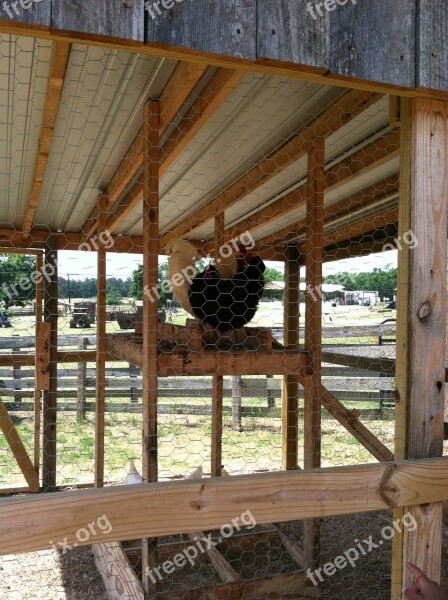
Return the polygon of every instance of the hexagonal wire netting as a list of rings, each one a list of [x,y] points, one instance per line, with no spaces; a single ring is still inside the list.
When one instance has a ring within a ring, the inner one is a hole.
[[[36,185],[34,167],[44,117],[50,117],[46,97],[57,50],[52,42],[4,35],[0,41],[0,74],[3,84],[0,136],[4,149],[0,172],[2,193],[1,226],[17,232],[9,238],[8,254],[0,254],[1,357],[32,353],[40,346],[35,326],[41,310],[40,280],[47,289],[45,304],[57,299],[58,348],[55,455],[48,459],[48,445],[35,445],[52,421],[36,409],[36,400],[46,400],[35,388],[35,368],[27,359],[1,362],[0,396],[31,461],[45,470],[54,458],[53,488],[64,489],[93,486],[95,478],[95,422],[97,291],[96,251],[101,244],[107,247],[106,329],[109,355],[105,370],[104,485],[141,482],[143,410],[141,343],[144,292],[141,247],[143,231],[144,153],[143,108],[150,98],[160,98],[160,231],[159,286],[148,291],[149,300],[158,304],[160,362],[164,367],[158,381],[157,453],[159,481],[247,475],[314,466],[330,467],[368,464],[389,459],[394,451],[397,255],[418,243],[411,231],[398,237],[399,129],[390,117],[388,96],[230,69],[185,64],[152,56],[73,44],[69,49],[61,93],[28,244],[36,247],[52,232],[58,232],[58,293],[41,277],[26,287],[41,257],[11,252],[21,237],[29,192]],[[148,577],[163,598],[190,598],[188,588],[226,587],[229,597],[263,598],[270,589],[280,598],[322,597],[331,600],[387,598],[391,582],[391,548],[394,532],[415,526],[409,516],[397,521],[387,511],[321,519],[320,557],[307,576],[303,566],[318,548],[306,547],[303,521],[258,525],[248,500],[247,509],[230,528],[203,533],[213,549],[199,536],[180,535],[158,539],[157,565]],[[105,588],[95,566],[90,547],[69,548],[50,538],[46,550],[0,558],[0,590],[3,599],[107,598]],[[106,509],[93,528],[76,533],[95,542],[97,564],[117,597],[138,597],[143,566],[140,542],[101,545],[101,536],[113,528]],[[322,330],[322,387],[315,388],[312,416],[304,411],[303,349],[319,357],[319,326]],[[26,481],[4,434],[0,438],[0,486],[20,494]],[[98,232],[95,207],[104,193],[107,203],[106,230]],[[319,447],[310,452],[305,432],[311,427]],[[217,356],[228,365],[223,378],[215,363]],[[323,243],[323,278],[320,282],[319,246]],[[72,362],[61,355],[78,352]],[[324,188],[324,211],[318,209]],[[115,567],[124,573],[112,578]]]

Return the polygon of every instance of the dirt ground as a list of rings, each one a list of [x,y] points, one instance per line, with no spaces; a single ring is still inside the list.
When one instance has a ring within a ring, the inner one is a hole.
[[[336,557],[353,548],[359,543],[368,550],[368,545],[362,541],[370,538],[379,546],[357,559],[354,568],[348,566],[329,577],[324,576],[321,586],[323,600],[387,600],[390,596],[390,567],[392,542],[383,538],[383,528],[391,525],[391,513],[383,512],[343,517],[327,518],[322,521],[322,535],[321,542],[322,552],[321,565],[333,561]],[[90,546],[68,552],[64,555],[52,550],[23,555],[9,556],[0,559],[0,600],[106,600],[105,590],[100,576],[96,570]],[[262,576],[260,569],[264,561],[264,574],[284,572],[291,568],[291,560],[280,561],[277,547],[272,546],[257,550],[257,558],[251,562],[257,566],[256,576]],[[444,591],[448,594],[448,516],[446,514],[443,531],[442,571]],[[233,552],[228,557],[236,571],[240,567],[242,576],[253,577],[255,573],[246,558],[236,559]],[[302,538],[302,523],[280,524],[281,529],[300,545]],[[207,579],[205,564],[196,571],[194,578],[188,576],[189,583],[198,586],[202,578]],[[177,577],[176,585],[182,584],[181,578]]]

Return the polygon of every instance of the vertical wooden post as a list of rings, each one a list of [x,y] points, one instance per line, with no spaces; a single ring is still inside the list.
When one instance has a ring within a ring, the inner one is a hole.
[[[211,472],[212,476],[221,476],[222,464],[222,435],[223,403],[223,376],[214,374],[213,376],[212,391],[212,415],[211,438]],[[219,256],[221,247],[224,241],[225,223],[224,213],[222,212],[215,216],[214,224],[215,228],[214,231],[215,261]]]
[[[149,101],[144,110],[143,196],[143,285],[144,289],[143,300],[143,361],[142,376],[143,398],[143,482],[156,482],[158,477],[157,420],[158,385],[158,303],[150,300],[156,295],[150,292],[158,287],[159,228],[159,105],[157,101]],[[148,593],[155,591],[155,585],[148,572],[156,566],[156,540],[144,539],[143,544],[143,567],[142,576],[144,589]]]
[[[274,383],[274,379],[273,375],[266,375],[267,395],[267,406],[270,410],[271,409],[275,408],[275,402]]]
[[[58,323],[58,256],[57,249],[51,244],[45,252],[44,271],[44,321],[48,323],[50,328],[50,343],[48,349],[49,379],[49,389],[43,392],[43,408],[42,419],[43,423],[42,464],[42,485],[45,492],[52,491],[56,485],[56,433],[57,411],[57,369]]]
[[[443,448],[446,312],[448,198],[447,180],[448,150],[448,103],[423,99],[401,99],[401,165],[399,231],[402,249],[399,253],[398,266],[398,295],[396,381],[398,398],[396,424],[396,460],[417,459],[442,456]],[[430,579],[440,581],[441,570],[442,502],[423,506],[406,507],[401,511],[395,511],[395,518],[409,512],[418,524],[414,531],[405,528],[403,534],[394,537],[393,548],[392,599],[397,600],[402,597],[400,588],[412,582],[405,565],[408,559],[424,571]]]
[[[237,431],[242,431],[242,380],[241,375],[233,375],[232,378],[232,428]]]
[[[307,240],[306,271],[305,349],[308,353],[310,361],[310,372],[304,381],[304,468],[319,468],[321,463],[321,349],[322,331],[322,297],[323,223],[325,156],[325,141],[318,141],[310,152],[308,158],[308,188],[306,236]],[[320,529],[318,519],[304,521],[304,548],[307,567],[314,568],[319,559],[320,545]]]
[[[78,363],[77,382],[77,420],[80,421],[84,420],[86,415],[86,397],[87,375],[87,363],[84,361]],[[82,337],[78,339],[78,349],[80,352],[86,350],[88,342],[88,338]]]
[[[102,195],[98,204],[98,234],[99,246],[97,252],[97,324],[96,331],[97,337],[96,360],[96,393],[95,416],[95,487],[102,487],[104,484],[104,452],[105,430],[105,384],[106,354],[106,288],[107,284],[106,273],[106,250],[105,245],[101,243],[102,233],[106,231],[107,223],[107,196]]]
[[[41,402],[42,390],[39,389],[37,371],[38,365],[36,360],[35,370],[36,370],[35,380],[34,399],[34,467],[39,477],[40,465],[40,455],[41,415]],[[43,318],[43,278],[42,274],[43,260],[42,255],[36,255],[36,306],[35,310],[36,326],[36,336],[38,339],[39,333],[39,327]],[[37,348],[38,340],[36,340],[36,352]]]
[[[297,379],[293,376],[288,375],[283,377],[282,402],[282,465],[284,469],[290,470],[297,469],[298,465],[298,408],[299,386]],[[288,346],[296,346],[299,341],[299,310],[300,288],[300,269],[298,257],[298,249],[294,247],[288,247],[285,265],[284,317],[284,344]]]

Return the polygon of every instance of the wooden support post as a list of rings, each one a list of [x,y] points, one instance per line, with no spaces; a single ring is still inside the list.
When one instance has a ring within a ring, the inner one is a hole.
[[[102,487],[104,484],[104,454],[105,432],[105,400],[106,366],[106,288],[107,284],[106,273],[106,248],[104,244],[100,243],[97,252],[97,325],[96,329],[97,335],[96,362],[96,393],[95,416],[95,487]],[[98,213],[97,219],[98,223],[99,241],[103,237],[101,234],[106,231],[107,215],[107,206],[108,200],[106,196],[102,195],[99,200]]]
[[[274,382],[273,375],[266,375],[267,395],[267,406],[270,410],[271,409],[275,408],[275,399],[274,386],[273,388]]]
[[[306,237],[307,241],[306,270],[305,350],[309,353],[310,365],[310,372],[304,380],[304,468],[319,468],[321,461],[321,381],[322,295],[323,225],[324,187],[325,165],[325,141],[317,141],[310,152],[308,158],[308,184]],[[310,520],[304,522],[304,548],[307,567],[314,569],[319,560],[320,544],[319,520]]]
[[[42,390],[38,384],[38,361],[36,356],[35,373],[34,408],[34,467],[39,476],[40,464],[40,450],[41,446],[40,442],[41,428],[41,404]],[[36,326],[36,355],[38,354],[39,334],[39,325],[42,321],[43,315],[43,280],[42,273],[43,261],[42,254],[36,255],[36,306],[35,310]]]
[[[77,420],[80,421],[84,420],[86,415],[86,397],[87,375],[87,364],[84,360],[78,363],[77,382]],[[78,343],[78,349],[80,353],[87,349],[88,342],[88,338],[80,337]]]
[[[143,296],[143,352],[142,375],[143,399],[143,441],[142,472],[143,482],[156,482],[158,477],[157,418],[158,386],[158,305],[149,292],[158,287],[159,221],[159,164],[160,160],[159,145],[159,104],[155,101],[149,101],[144,110],[143,141],[144,150],[143,189],[143,245],[144,249],[143,260],[143,287],[146,292]],[[155,592],[155,586],[148,574],[156,565],[156,540],[144,539],[142,553],[142,581],[146,593]]]
[[[396,381],[397,387],[396,460],[437,457],[442,455],[443,449],[446,312],[448,192],[447,188],[448,140],[448,103],[423,99],[401,99],[401,169],[399,223],[400,240],[413,238],[414,244],[402,244],[398,259],[398,295]],[[440,581],[441,568],[442,503],[435,503],[396,511],[394,517],[410,512],[418,524],[414,532],[406,528],[403,534],[395,536],[393,543],[392,600],[402,599],[401,589],[403,585],[410,585],[411,578],[404,564],[408,559],[423,570],[431,580]]]
[[[42,463],[42,485],[44,491],[53,491],[56,486],[56,432],[57,410],[57,357],[58,335],[58,254],[56,248],[50,247],[45,251],[44,268],[44,320],[50,325],[50,343],[48,349],[49,381],[49,389],[43,392],[43,409],[42,418],[43,422]]]
[[[287,375],[283,378],[282,401],[282,467],[287,470],[296,469],[298,465],[298,410],[299,384],[297,378],[292,375]],[[297,346],[299,339],[299,319],[300,269],[298,257],[298,249],[290,246],[287,251],[285,270],[284,313],[284,346]]]
[[[242,425],[242,380],[241,375],[232,375],[232,428],[237,431],[241,432],[243,430]]]
[[[212,378],[213,379],[212,386],[213,391],[212,398],[212,416],[211,439],[211,472],[212,476],[221,476],[222,464],[222,451],[223,411],[223,376],[214,374]],[[214,252],[215,260],[219,257],[221,247],[224,243],[225,223],[225,219],[224,212],[220,212],[215,216],[214,223],[214,245],[215,247]]]

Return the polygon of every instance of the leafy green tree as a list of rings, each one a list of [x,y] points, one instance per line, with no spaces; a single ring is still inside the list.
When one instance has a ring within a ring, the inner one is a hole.
[[[158,282],[159,306],[165,306],[168,300],[172,299],[172,295],[168,290],[168,262],[159,263],[158,274]],[[130,295],[136,300],[143,300],[143,265],[139,265],[136,270],[134,270],[132,278],[132,283],[130,287]],[[155,298],[155,293],[153,295]]]
[[[284,280],[284,276],[281,272],[274,268],[268,267],[267,267],[264,273],[264,277],[266,284],[270,283],[273,281],[282,281]]]
[[[0,256],[0,302],[7,308],[11,306],[22,306],[33,301],[36,293],[36,261],[33,256],[9,254]]]
[[[108,284],[106,290],[106,304],[111,305],[118,305],[122,304],[122,295],[119,289],[116,287],[112,285]]]

